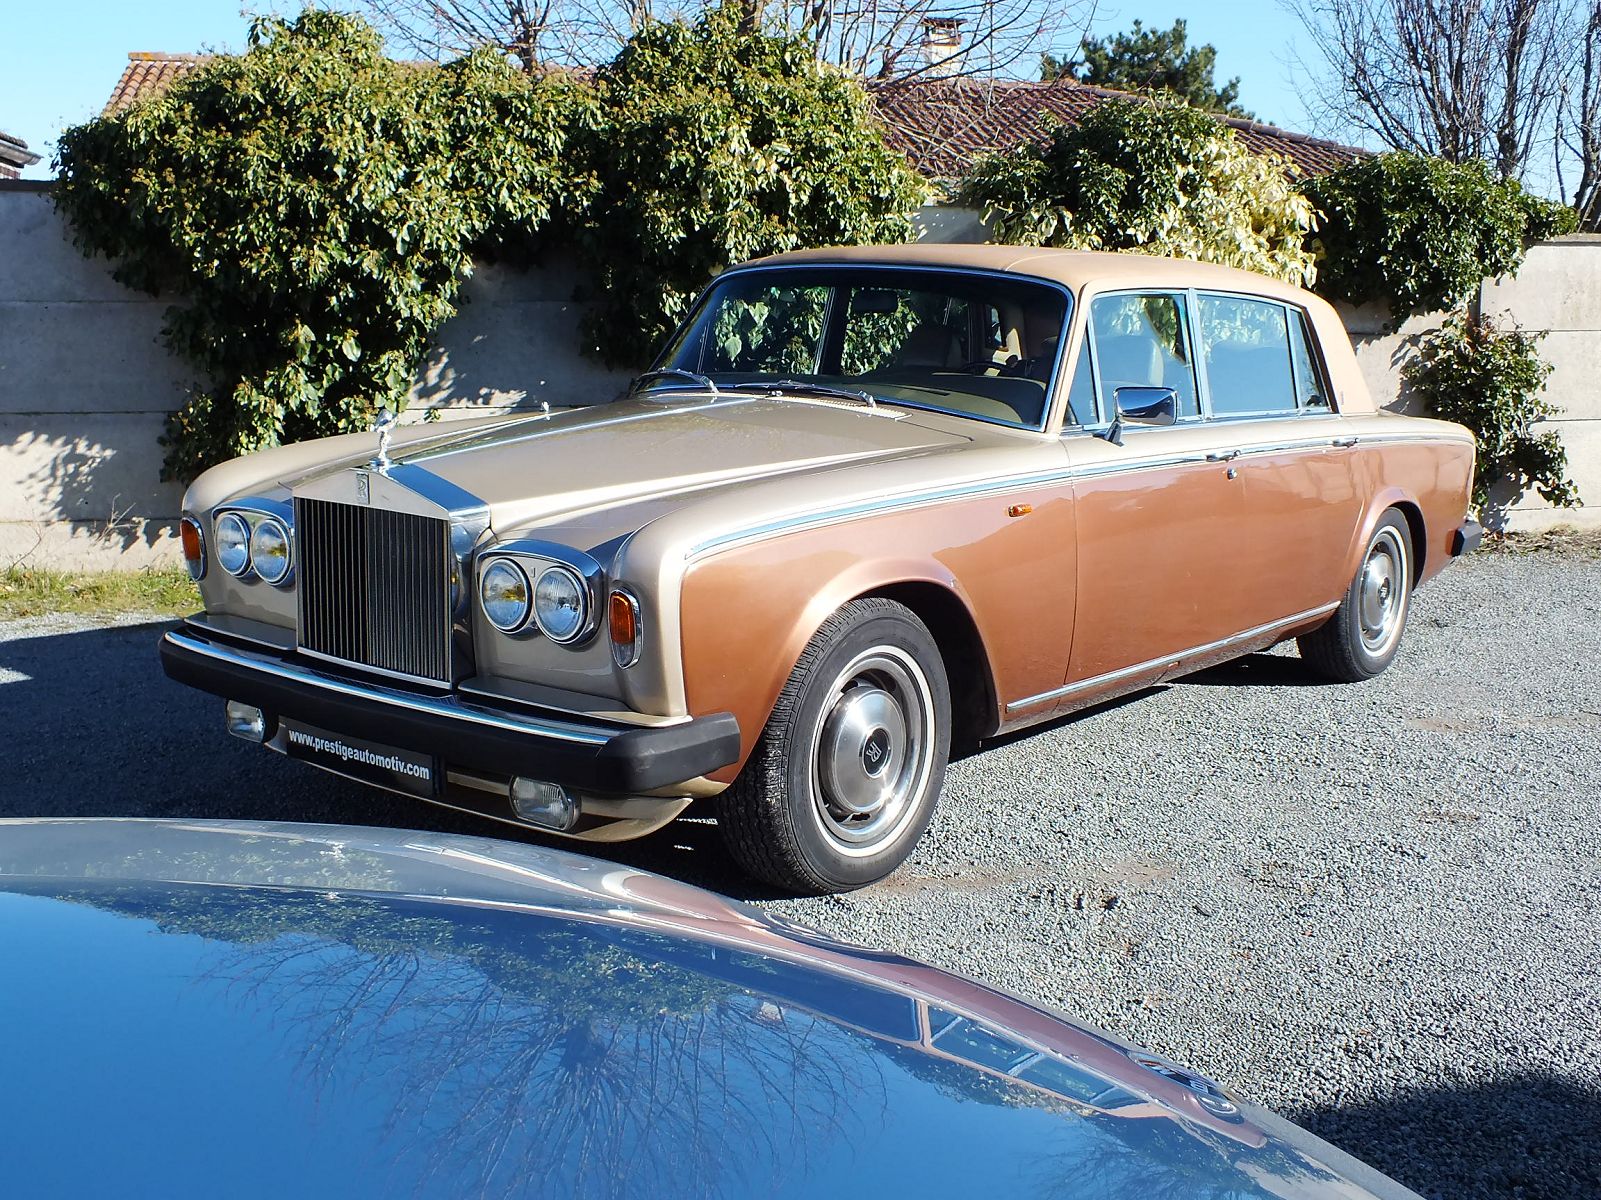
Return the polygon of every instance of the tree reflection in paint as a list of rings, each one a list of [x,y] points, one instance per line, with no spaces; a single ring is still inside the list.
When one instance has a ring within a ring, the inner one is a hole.
[[[237,1002],[269,1015],[321,1103],[337,1103],[342,1093],[374,1085],[394,1100],[383,1120],[385,1139],[402,1154],[426,1156],[400,1172],[422,1188],[446,1180],[455,1195],[515,1195],[532,1189],[589,1198],[647,1194],[746,1195],[805,1171],[807,1149],[818,1137],[842,1142],[869,1136],[882,1117],[884,1083],[868,1039],[726,978],[779,981],[781,965],[647,932],[520,913],[431,917],[428,905],[350,897],[174,889],[155,900],[133,893],[96,896],[95,906],[151,920],[165,932],[197,934],[220,944],[204,975]]]

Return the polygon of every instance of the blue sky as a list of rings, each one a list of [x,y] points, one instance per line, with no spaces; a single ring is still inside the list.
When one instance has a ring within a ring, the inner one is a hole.
[[[244,48],[250,11],[297,11],[294,0],[160,0],[146,4],[118,0],[33,0],[13,5],[5,22],[6,62],[0,73],[0,130],[22,138],[45,159],[27,172],[26,177],[46,178],[54,140],[61,128],[97,114],[126,64],[128,51],[238,51]],[[1191,43],[1212,43],[1218,50],[1217,74],[1221,80],[1240,76],[1242,104],[1264,121],[1306,130],[1306,113],[1288,63],[1292,47],[1307,40],[1295,19],[1273,3],[1160,6],[1103,2],[1097,6],[1094,32],[1102,34],[1124,29],[1137,17],[1148,27],[1165,28],[1181,15],[1188,20]]]

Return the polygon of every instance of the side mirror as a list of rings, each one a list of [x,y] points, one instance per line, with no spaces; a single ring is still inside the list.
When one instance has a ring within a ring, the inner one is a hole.
[[[1131,386],[1116,387],[1114,394],[1118,420],[1126,423],[1147,426],[1166,426],[1175,424],[1177,420],[1177,395],[1175,389],[1158,386]]]

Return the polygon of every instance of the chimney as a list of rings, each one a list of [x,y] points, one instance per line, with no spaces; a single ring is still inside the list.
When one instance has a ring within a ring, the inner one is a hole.
[[[923,55],[929,66],[923,73],[925,78],[950,78],[958,74],[962,67],[962,39],[960,27],[964,22],[963,18],[928,17],[923,20]]]

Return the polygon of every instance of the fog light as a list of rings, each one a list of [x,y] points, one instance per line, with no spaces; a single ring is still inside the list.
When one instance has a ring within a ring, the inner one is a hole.
[[[557,784],[520,777],[513,777],[509,791],[513,810],[520,819],[539,826],[560,831],[570,830],[576,825],[579,815],[578,801],[568,790]]]
[[[231,700],[226,702],[225,715],[227,731],[231,734],[246,740],[258,743],[265,742],[267,735],[267,724],[265,714],[259,708]]]

